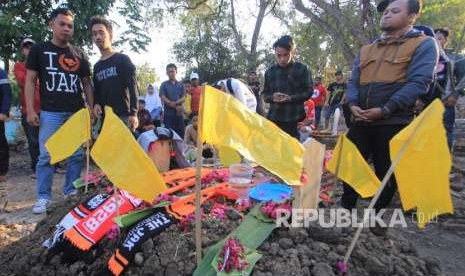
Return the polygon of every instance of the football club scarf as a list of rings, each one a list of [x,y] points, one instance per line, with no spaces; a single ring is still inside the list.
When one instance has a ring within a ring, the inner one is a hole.
[[[135,254],[145,241],[154,236],[159,234],[171,225],[176,223],[181,219],[195,212],[195,192],[178,200],[168,206],[155,209],[153,214],[132,226],[123,242],[111,257],[108,263],[108,269],[115,275],[120,275],[128,265],[133,258]],[[201,193],[201,204],[216,196],[225,196],[232,199],[236,199],[237,195],[228,191],[227,188],[229,183],[220,183],[202,190]]]
[[[153,214],[142,220],[132,227],[128,232],[125,239],[116,250],[108,262],[108,269],[115,275],[120,275],[132,259],[143,243],[150,238],[162,232],[175,222],[177,222],[177,220],[167,213],[165,208],[161,207],[154,210]]]
[[[106,200],[111,196],[108,194],[96,194],[74,208],[65,215],[60,222],[56,225],[55,230],[52,236],[41,244],[48,249],[51,249],[61,242],[63,241],[63,235],[65,231],[71,228],[88,215],[100,206]]]
[[[89,250],[92,246],[99,242],[110,229],[114,223],[113,218],[118,214],[117,207],[119,210],[119,214],[125,214],[140,206],[144,202],[140,199],[136,198],[127,192],[122,190],[118,191],[116,196],[114,195],[108,198],[99,206],[87,216],[81,220],[71,228],[65,231],[64,234],[65,239],[69,240],[73,245],[82,250],[85,251]]]

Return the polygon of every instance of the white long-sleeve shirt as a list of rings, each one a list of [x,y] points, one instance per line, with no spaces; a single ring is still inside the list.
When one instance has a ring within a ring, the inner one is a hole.
[[[248,107],[250,109],[255,112],[256,112],[257,105],[257,101],[255,96],[251,89],[246,84],[239,80],[234,78],[229,78],[231,79],[225,79],[218,82],[224,83],[223,84],[226,89],[226,93],[227,92],[231,94],[242,103]]]

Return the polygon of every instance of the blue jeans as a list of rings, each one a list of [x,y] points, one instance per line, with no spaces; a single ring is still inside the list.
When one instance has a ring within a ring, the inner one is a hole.
[[[449,146],[449,150],[452,151],[453,147],[454,134],[455,114],[455,106],[445,106],[444,118],[443,118],[445,130],[446,130],[448,146]]]
[[[332,105],[329,105],[326,111],[325,118],[329,120],[333,114],[334,114],[336,109],[341,107],[341,104],[336,104]]]
[[[73,112],[53,112],[41,111],[40,117],[39,140],[40,155],[38,160],[36,169],[37,177],[37,181],[36,186],[38,199],[46,199],[50,200],[52,196],[52,192],[51,188],[53,181],[53,177],[55,169],[53,165],[50,164],[50,157],[48,152],[45,147],[46,141],[65,123],[68,118],[74,114]],[[67,195],[74,191],[75,189],[72,183],[80,177],[82,166],[83,168],[83,158],[84,154],[82,146],[71,156],[67,160],[67,164],[65,181],[64,186],[64,194]]]

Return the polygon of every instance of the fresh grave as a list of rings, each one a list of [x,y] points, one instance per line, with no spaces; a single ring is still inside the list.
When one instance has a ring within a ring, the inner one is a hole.
[[[251,275],[335,275],[336,269],[334,264],[342,258],[351,237],[337,228],[324,229],[316,225],[306,228],[289,229],[285,228],[277,228],[270,222],[270,236],[255,246],[257,251],[252,253],[262,255],[255,265]],[[49,238],[55,226],[67,212],[86,200],[82,197],[72,201],[60,203],[52,208],[47,219],[40,223],[33,234],[0,251],[2,273],[6,275],[36,275],[40,273],[46,275],[100,275],[108,268],[108,261],[125,238],[125,229],[116,237],[107,236],[87,252],[70,260],[63,252],[50,256],[46,249],[41,246],[42,242]],[[188,218],[170,226],[160,233],[147,239],[135,253],[133,258],[123,275],[192,275],[195,270],[195,244],[193,232],[193,221]],[[357,275],[440,275],[439,264],[433,260],[426,260],[419,258],[413,245],[407,239],[395,233],[390,234],[390,241],[372,235],[369,231],[365,231],[351,261],[351,273]],[[224,198],[218,198],[213,201],[207,201],[203,206],[204,213],[203,218],[202,241],[205,257],[232,233],[238,230],[257,209],[252,212],[247,212],[249,206],[237,207],[230,201]],[[242,242],[246,254],[251,245],[246,242]],[[329,178],[324,178],[323,183],[330,183]],[[100,186],[101,193],[106,189]]]

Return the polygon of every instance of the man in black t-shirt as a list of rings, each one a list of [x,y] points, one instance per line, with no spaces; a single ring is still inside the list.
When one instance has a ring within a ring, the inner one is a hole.
[[[325,129],[330,128],[329,124],[331,116],[332,116],[337,108],[341,108],[341,104],[343,104],[346,91],[347,91],[347,84],[344,80],[343,74],[341,70],[337,70],[335,74],[336,78],[335,82],[330,83],[327,89],[329,93],[329,97],[328,104],[325,116]],[[350,109],[349,112],[349,120],[350,118]],[[346,113],[343,114],[346,116]]]
[[[85,106],[82,93],[84,92],[89,106],[93,105],[92,89],[90,79],[90,66],[88,60],[81,51],[70,44],[74,28],[73,23],[74,15],[68,8],[58,8],[51,13],[50,24],[53,34],[51,41],[35,44],[31,49],[26,63],[27,72],[25,86],[25,92],[28,123],[34,126],[39,126],[39,144],[40,154],[36,169],[37,177],[37,201],[33,208],[33,213],[45,213],[52,197],[51,187],[53,180],[54,168],[50,163],[50,157],[45,145],[48,139],[77,111]],[[64,191],[65,196],[74,195],[76,191],[72,183],[80,176],[83,163],[83,151],[81,147],[68,159]],[[40,84],[41,111],[40,118],[34,109],[34,88],[38,77]]]
[[[102,56],[94,66],[93,78],[95,98],[94,112],[97,117],[101,116],[103,106],[110,106],[113,110],[128,126],[134,132],[138,126],[137,108],[138,100],[137,101],[138,94],[136,82],[135,68],[128,56],[123,54],[114,52],[111,45],[112,39],[112,27],[109,21],[100,17],[94,17],[91,19],[92,39],[99,49]]]

